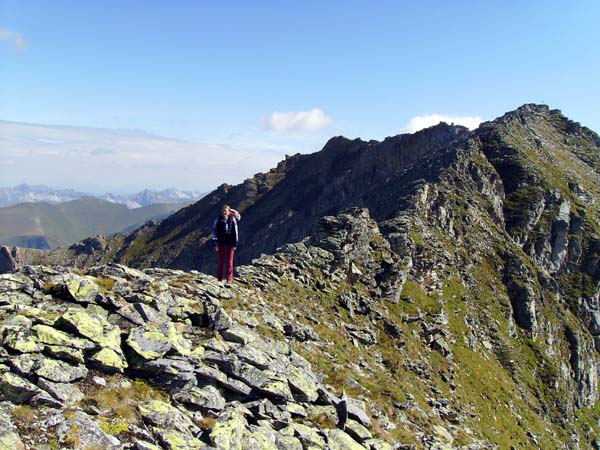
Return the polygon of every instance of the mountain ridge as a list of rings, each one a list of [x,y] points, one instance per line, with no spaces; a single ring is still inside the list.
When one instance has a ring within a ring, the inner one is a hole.
[[[400,448],[435,449],[600,448],[599,374],[600,370],[600,181],[596,164],[600,149],[598,135],[543,105],[527,104],[470,132],[445,124],[411,136],[373,142],[333,138],[322,153],[292,156],[267,173],[261,173],[237,186],[222,185],[199,202],[167,219],[105,242],[87,240],[70,249],[44,253],[3,249],[17,263],[67,264],[80,268],[118,261],[137,266],[166,280],[177,275],[176,287],[191,296],[198,292],[184,280],[199,275],[209,287],[215,278],[179,269],[211,269],[198,243],[210,250],[206,229],[222,204],[227,203],[242,210],[240,261],[252,260],[252,264],[241,266],[233,291],[249,288],[248,294],[224,306],[242,311],[241,317],[256,316],[255,328],[260,334],[287,341],[324,375],[338,397],[344,392],[366,403],[380,437]],[[112,293],[134,302],[143,302],[145,298],[118,289]],[[213,355],[210,362],[234,371],[228,363]],[[302,447],[328,448],[326,441],[319,444],[303,442]],[[93,275],[98,268],[78,269]],[[321,428],[317,432],[322,438],[330,433]]]

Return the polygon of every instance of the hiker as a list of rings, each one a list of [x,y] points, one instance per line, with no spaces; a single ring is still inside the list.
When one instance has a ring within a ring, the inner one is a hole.
[[[233,279],[233,263],[234,255],[238,240],[238,228],[237,223],[241,217],[238,211],[232,208],[228,205],[224,205],[221,212],[221,215],[216,218],[213,225],[213,244],[218,254],[217,277],[220,282],[224,277],[224,267],[226,271],[225,276],[227,283]]]

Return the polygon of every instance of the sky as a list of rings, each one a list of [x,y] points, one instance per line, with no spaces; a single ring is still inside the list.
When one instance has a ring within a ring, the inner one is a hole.
[[[381,140],[388,136],[417,130],[443,120],[475,127],[525,103],[545,103],[593,130],[600,131],[600,1],[542,1],[407,1],[144,1],[138,0],[68,1],[0,0],[0,187],[23,182],[98,192],[130,193],[145,188],[212,189],[224,182],[233,184],[271,167],[288,154],[318,152],[331,136]]]

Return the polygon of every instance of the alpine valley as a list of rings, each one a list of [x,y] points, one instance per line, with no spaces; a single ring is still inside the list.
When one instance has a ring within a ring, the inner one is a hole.
[[[165,219],[113,237],[90,237],[71,246],[47,251],[2,246],[0,253],[0,355],[0,449],[36,449],[340,449],[599,449],[600,287],[600,136],[545,105],[527,104],[473,130],[443,123],[416,133],[390,137],[380,142],[333,137],[319,153],[290,156],[266,173],[260,173],[236,186],[224,185]],[[238,273],[232,285],[220,285],[212,275],[216,260],[210,240],[211,224],[225,203],[241,212]]]

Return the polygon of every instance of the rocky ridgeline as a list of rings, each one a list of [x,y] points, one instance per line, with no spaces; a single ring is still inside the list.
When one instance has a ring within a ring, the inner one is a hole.
[[[96,266],[80,273],[60,267],[25,266],[13,273],[0,275],[0,389],[3,400],[0,404],[0,448],[13,449],[95,448],[176,449],[389,449],[393,446],[372,437],[371,420],[362,402],[337,397],[308,363],[283,340],[274,340],[256,331],[263,322],[292,331],[294,326],[271,315],[271,322],[234,308],[252,300],[256,292],[252,283],[261,284],[259,273],[269,263],[264,259],[261,270],[242,269],[247,275],[229,287],[222,286],[212,277],[198,273],[158,269],[139,271],[119,265]],[[319,256],[303,263],[307,267],[320,258],[328,263],[354,251],[348,248],[336,255],[335,232],[327,243],[334,252],[316,247],[305,253],[317,252]],[[278,270],[267,270],[274,282]],[[357,273],[350,262],[348,269]]]

